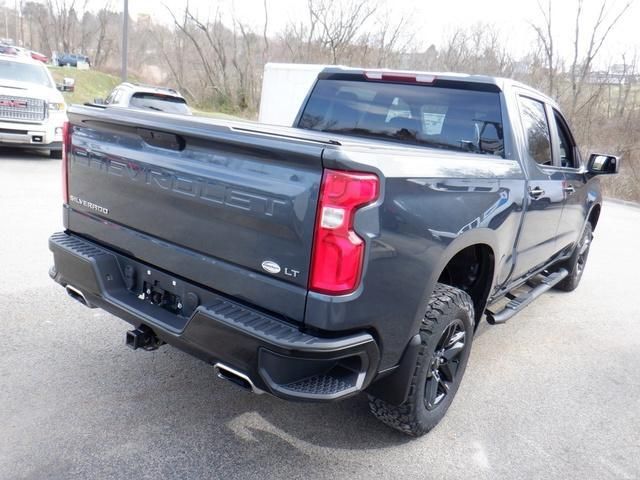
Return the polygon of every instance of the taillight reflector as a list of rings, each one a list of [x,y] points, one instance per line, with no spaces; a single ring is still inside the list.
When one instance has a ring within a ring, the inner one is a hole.
[[[70,125],[68,121],[63,123],[62,144],[62,173],[62,190],[63,200],[65,204],[69,203],[68,174],[68,155],[70,150],[71,144],[71,130]]]
[[[314,238],[310,282],[310,289],[317,292],[336,295],[349,293],[357,289],[361,279],[365,245],[365,241],[352,229],[355,212],[360,208],[375,201],[379,194],[379,180],[376,175],[367,173],[325,170],[322,181]]]

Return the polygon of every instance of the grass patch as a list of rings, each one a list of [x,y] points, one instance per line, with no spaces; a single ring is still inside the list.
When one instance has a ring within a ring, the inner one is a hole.
[[[104,98],[109,94],[112,89],[120,83],[120,79],[115,76],[93,70],[81,70],[71,67],[49,67],[54,79],[57,83],[61,83],[63,78],[67,77],[75,79],[75,92],[62,92],[67,104],[82,104],[87,102],[91,102],[96,98]]]

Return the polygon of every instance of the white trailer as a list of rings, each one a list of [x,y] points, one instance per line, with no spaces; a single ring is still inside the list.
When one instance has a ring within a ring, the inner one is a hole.
[[[266,63],[264,70],[259,115],[259,122],[261,123],[284,126],[293,126],[296,117],[303,103],[314,84],[318,75],[327,65],[273,63]]]

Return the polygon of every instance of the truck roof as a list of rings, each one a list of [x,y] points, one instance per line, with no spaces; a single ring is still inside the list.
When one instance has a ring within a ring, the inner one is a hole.
[[[161,93],[182,98],[182,95],[176,90],[172,88],[166,87],[143,84],[128,82],[124,82],[117,87],[122,88],[130,88],[128,89],[136,90],[136,92],[155,93]]]
[[[327,66],[322,70],[320,75],[324,77],[329,77],[333,75],[351,75],[349,74],[367,76],[370,78],[376,74],[394,76],[411,76],[416,77],[431,78],[439,80],[448,81],[481,84],[493,86],[499,90],[504,91],[512,87],[516,87],[534,92],[552,104],[556,103],[553,99],[541,92],[521,82],[507,78],[494,76],[474,74],[469,74],[453,72],[444,72],[422,71],[389,69],[336,66]]]

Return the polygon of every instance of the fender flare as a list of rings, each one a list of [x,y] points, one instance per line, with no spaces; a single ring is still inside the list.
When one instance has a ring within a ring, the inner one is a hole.
[[[413,325],[412,334],[416,334],[419,329],[419,325],[422,318],[421,312],[425,312],[427,303],[431,295],[440,276],[448,264],[459,252],[468,247],[475,245],[485,245],[489,247],[494,254],[494,259],[493,272],[491,280],[491,284],[488,289],[490,291],[492,286],[495,282],[497,274],[496,264],[498,248],[498,235],[494,230],[487,228],[476,228],[463,233],[452,241],[438,256],[438,260],[434,262],[434,266],[427,280],[423,294],[423,302],[416,313],[416,320]]]

